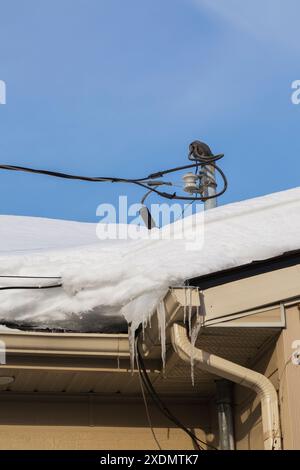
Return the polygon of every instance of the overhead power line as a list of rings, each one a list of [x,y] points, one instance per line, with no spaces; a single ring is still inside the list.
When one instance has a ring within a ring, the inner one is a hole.
[[[73,180],[78,180],[88,182],[94,182],[101,183],[105,182],[116,183],[124,183],[133,184],[155,193],[163,198],[174,200],[180,200],[193,201],[197,199],[203,201],[220,196],[226,191],[228,185],[226,176],[216,163],[219,160],[223,157],[223,154],[215,155],[210,154],[208,155],[201,154],[196,152],[197,147],[193,147],[189,154],[189,159],[196,163],[176,167],[150,174],[146,177],[134,179],[115,177],[98,176],[94,177],[78,175],[55,171],[34,168],[15,165],[1,164],[0,169],[9,171],[22,172],[44,175],[52,177]],[[172,185],[168,182],[158,182],[157,179],[169,174],[188,169],[194,168],[197,170],[199,166],[203,168],[208,165],[214,168],[221,178],[223,182],[223,187],[216,195],[195,198],[195,196],[187,196],[177,195],[177,192],[171,193],[162,191],[158,189],[158,186],[165,185]]]

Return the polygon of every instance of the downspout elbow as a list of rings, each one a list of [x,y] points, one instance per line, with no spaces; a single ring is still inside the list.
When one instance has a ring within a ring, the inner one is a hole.
[[[263,432],[264,446],[265,450],[281,450],[281,439],[277,393],[273,385],[267,377],[257,372],[212,354],[208,353],[193,346],[190,341],[185,327],[182,324],[174,323],[171,329],[171,338],[173,347],[175,351],[182,360],[190,363],[192,356],[196,367],[229,380],[235,383],[249,388],[253,390],[258,394],[261,403]]]

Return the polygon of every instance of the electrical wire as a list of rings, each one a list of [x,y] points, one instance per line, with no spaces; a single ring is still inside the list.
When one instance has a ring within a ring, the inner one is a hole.
[[[116,177],[101,177],[103,176],[95,177],[76,175],[62,172],[39,169],[34,168],[15,165],[0,164],[0,169],[12,171],[18,171],[44,175],[49,176],[66,179],[71,179],[92,182],[125,182],[132,183],[145,182],[148,180],[156,179],[168,174],[186,169],[192,168],[198,166],[199,162],[190,164],[165,170],[150,174],[146,177],[142,178],[132,179]],[[211,164],[223,157],[223,155],[219,155],[211,158]]]
[[[203,201],[221,196],[226,190],[228,186],[228,183],[225,175],[216,163],[219,160],[223,157],[223,154],[206,156],[200,156],[195,159],[191,158],[191,153],[188,158],[196,162],[194,163],[165,170],[150,174],[146,177],[137,179],[132,179],[116,177],[94,177],[70,174],[61,172],[46,170],[14,165],[0,164],[0,170],[17,171],[29,173],[38,174],[59,178],[84,181],[89,182],[95,182],[128,183],[137,185],[153,192],[163,198],[171,200],[184,200],[191,201],[195,200],[195,197],[181,196],[176,194],[176,192],[172,193],[161,191],[153,186],[154,182],[158,185],[161,182],[156,182],[151,181],[164,176],[165,175],[187,169],[195,168],[198,169],[199,165],[203,166],[208,165],[212,166],[220,176],[223,182],[223,188],[217,194],[198,198]]]
[[[64,285],[61,283],[59,284],[48,285],[42,286],[10,286],[0,287],[0,291],[9,290],[30,290],[47,289],[56,288],[60,288]]]
[[[32,276],[10,275],[0,275],[0,278],[7,278],[16,279],[14,278],[21,279],[61,279],[61,276]]]
[[[139,359],[143,373],[141,373],[141,378],[146,389],[148,393],[152,399],[154,403],[163,414],[172,422],[178,427],[182,429],[192,440],[194,444],[198,450],[204,450],[198,442],[198,438],[187,428],[174,416],[173,416],[169,410],[161,400],[154,389],[152,384],[149,378],[145,367],[140,354],[139,349],[138,351]]]
[[[180,422],[176,416],[174,416],[161,399],[154,388],[150,380],[139,348],[138,341],[138,334],[136,337],[136,348],[138,360],[140,364],[141,378],[145,387],[147,391],[151,397],[154,403],[163,414],[172,422],[178,427],[184,431],[193,441],[198,450],[206,450],[199,444],[202,444],[215,450],[219,450],[212,445],[208,444],[200,439],[191,431],[184,425]]]
[[[46,285],[24,286],[6,286],[0,287],[0,291],[9,290],[33,290],[46,289],[59,288],[63,286],[62,282],[56,284]],[[10,275],[0,275],[0,278],[7,279],[61,279],[61,277],[55,276],[32,276]]]
[[[145,394],[144,385],[142,381],[140,366],[138,355],[137,354],[136,359],[138,370],[138,374],[139,382],[143,399],[145,407],[146,413],[147,418],[150,429],[155,442],[156,442],[157,446],[159,450],[163,450],[162,449],[154,431],[148,406],[147,399]]]

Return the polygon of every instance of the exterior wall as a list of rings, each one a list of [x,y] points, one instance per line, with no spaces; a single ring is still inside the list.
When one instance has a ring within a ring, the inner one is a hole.
[[[117,398],[111,399],[92,396],[70,397],[55,396],[13,395],[9,396],[5,395],[1,397],[0,414],[0,449],[99,449],[117,450],[128,449],[157,449],[146,418],[144,404],[132,398]],[[194,431],[202,440],[206,441],[206,435],[210,435],[210,407],[200,402],[189,399],[189,405],[172,401],[167,404],[170,408],[182,422]],[[150,412],[155,432],[162,449],[190,450],[194,448],[190,438],[182,431],[171,424],[154,408],[149,404]]]
[[[291,356],[293,352],[292,345],[295,340],[298,341],[300,347],[300,317],[299,304],[287,309],[286,315],[287,319],[287,329],[283,331],[278,342],[277,352],[278,356],[278,364],[280,383],[279,392],[279,396],[281,415],[281,423],[283,431],[283,445],[285,449],[300,449],[300,367],[293,364],[291,360]]]
[[[0,449],[106,449],[111,450],[134,449],[158,449],[147,422],[144,404],[139,399],[117,393],[101,396],[97,393],[73,395],[62,392],[66,387],[61,385],[61,392],[52,394],[31,393],[35,389],[31,374],[20,381],[22,387],[30,386],[30,393],[16,392],[0,392]],[[286,307],[286,328],[281,332],[280,336],[262,350],[251,352],[251,357],[257,357],[247,366],[269,377],[278,392],[280,407],[281,423],[284,449],[300,449],[300,367],[291,363],[292,343],[300,339],[300,313],[298,305]],[[263,442],[260,403],[256,396],[247,388],[235,386],[234,408],[236,449],[263,449]],[[164,400],[177,417],[201,439],[214,445],[218,444],[215,400],[204,402],[197,398],[180,396],[182,397]],[[164,418],[149,400],[150,413],[155,433],[162,449],[186,450],[193,449],[193,444],[186,434]],[[40,366],[43,375],[39,380],[39,390],[46,386],[52,385],[55,381],[48,370]],[[105,389],[106,374],[99,369],[97,373],[97,384],[102,393]],[[110,377],[111,384],[119,384],[114,389],[119,391],[120,376]],[[34,371],[37,365],[25,363],[22,370],[28,367]],[[178,391],[179,382],[174,381],[173,388]],[[69,373],[62,369],[59,373],[63,376]],[[199,389],[199,396],[203,391],[203,382]],[[80,379],[84,385],[88,377]],[[126,375],[126,384],[131,379]],[[222,346],[219,353],[222,357]],[[26,360],[26,354],[21,357]],[[11,374],[17,371],[12,369]],[[2,369],[7,373],[7,368]]]
[[[239,386],[235,386],[235,428],[236,448],[239,450],[263,450],[263,438],[261,416],[261,406],[256,394],[249,389]],[[274,343],[268,350],[263,353],[251,367],[254,370],[263,374],[269,378],[277,390],[278,388],[278,370],[277,361],[276,346]]]
[[[300,402],[299,398],[300,384],[300,366],[293,365],[291,361],[291,355],[293,351],[292,346],[293,341],[300,340],[300,314],[298,305],[294,305],[286,308],[286,329],[283,330],[278,339],[276,344],[270,346],[268,350],[263,353],[251,367],[255,370],[262,373],[268,377],[275,387],[278,393],[283,443],[283,449],[300,449]],[[235,427],[236,443],[237,449],[263,449],[263,442],[261,416],[260,403],[254,393],[243,387],[235,386]]]

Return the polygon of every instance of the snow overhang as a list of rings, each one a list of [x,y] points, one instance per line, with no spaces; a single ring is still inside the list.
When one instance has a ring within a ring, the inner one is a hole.
[[[191,383],[189,366],[182,363],[172,349],[169,334],[170,327],[175,321],[183,322],[185,316],[195,317],[204,302],[205,310],[205,320],[195,346],[233,361],[248,366],[274,342],[285,324],[285,304],[291,302],[300,303],[300,269],[298,265],[232,282],[201,291],[199,287],[175,288],[170,289],[164,299],[166,315],[166,333],[167,353],[165,374],[162,375],[161,348],[157,315],[153,315],[151,325],[145,328],[142,344],[147,368],[152,381],[159,394],[180,397],[209,397],[214,395],[214,376],[200,371],[195,372],[195,388]],[[100,394],[120,394],[126,396],[140,396],[140,389],[137,370],[132,373],[130,366],[130,348],[127,334],[44,333],[36,332],[0,332],[0,340],[5,343],[7,359],[0,367],[0,374],[15,376],[15,381],[5,389],[16,393],[33,392],[64,392],[74,394],[92,392]],[[226,293],[218,291],[226,288]]]
[[[122,238],[119,233],[110,234],[108,239],[99,237],[98,224],[91,224],[13,216],[0,216],[1,273],[1,286],[0,321],[18,324],[24,322],[36,329],[42,329],[83,332],[121,332],[120,325],[126,326],[124,319],[136,328],[149,318],[155,307],[165,294],[169,286],[184,285],[185,279],[191,279],[203,290],[209,291],[208,286],[203,284],[205,275],[220,286],[219,272],[225,269],[241,267],[256,260],[278,256],[287,251],[299,249],[300,213],[300,187],[295,189],[223,206],[191,216],[164,227],[154,234],[159,238],[151,240],[137,234],[138,226],[134,227],[135,235]],[[113,225],[108,228],[121,228]],[[226,286],[229,281],[226,276]]]

